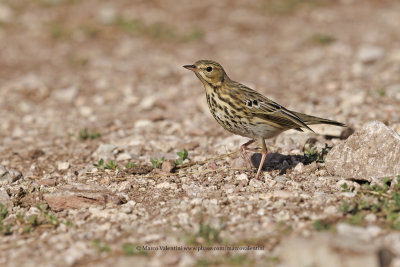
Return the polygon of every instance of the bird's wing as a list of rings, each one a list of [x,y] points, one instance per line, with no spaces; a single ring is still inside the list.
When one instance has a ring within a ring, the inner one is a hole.
[[[290,129],[294,129],[302,127],[307,129],[313,132],[313,130],[307,126],[305,122],[295,113],[289,110],[277,103],[260,94],[260,93],[243,85],[240,86],[242,99],[246,105],[249,111],[256,117],[269,122],[275,125],[279,125],[279,128]]]

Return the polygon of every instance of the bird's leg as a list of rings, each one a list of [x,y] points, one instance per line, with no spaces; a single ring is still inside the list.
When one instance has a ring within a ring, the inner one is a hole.
[[[261,137],[260,139],[262,148],[262,156],[259,167],[257,172],[256,179],[261,180],[260,177],[260,176],[264,162],[266,158],[268,152],[265,142],[264,138]]]
[[[248,155],[247,150],[249,150],[248,146],[256,141],[252,139],[253,140],[250,140],[244,144],[240,146],[240,151],[241,157],[245,160],[249,161],[251,165],[250,157]]]

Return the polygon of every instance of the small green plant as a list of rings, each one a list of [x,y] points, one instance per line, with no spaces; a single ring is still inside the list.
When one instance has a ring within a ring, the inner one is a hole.
[[[112,169],[110,170],[119,169],[119,166],[113,161],[109,161],[105,166],[104,168],[107,169]]]
[[[348,186],[347,183],[345,183],[341,185],[341,189],[342,188],[344,192],[349,192],[350,191]]]
[[[165,157],[160,158],[162,159],[155,159],[151,158],[150,161],[154,169],[155,168],[161,168],[162,164],[165,160]]]
[[[320,5],[325,2],[326,1],[305,0],[264,0],[260,3],[263,3],[262,8],[270,13],[275,14],[284,15],[288,15],[296,12],[302,9],[306,8],[310,9]]]
[[[362,185],[357,191],[357,195],[350,201],[343,201],[339,209],[343,214],[346,222],[351,224],[358,225],[363,224],[366,214],[372,213],[376,215],[379,220],[379,222],[390,227],[395,230],[400,230],[400,218],[399,214],[400,210],[400,186],[398,186],[400,179],[400,176],[397,177],[397,184],[392,184],[390,178],[384,178],[380,185],[376,184],[372,185],[368,183]]]
[[[313,225],[314,229],[317,231],[323,231],[330,230],[332,229],[332,225],[323,221],[319,220],[316,220]]]
[[[99,162],[92,165],[96,167],[99,169],[104,170],[105,166],[104,165],[104,159],[101,159],[98,161]]]
[[[92,132],[94,133],[89,132],[87,128],[83,128],[85,129],[80,130],[79,135],[79,139],[83,141],[90,139],[92,139],[90,140],[96,139],[101,137],[101,133],[99,132]]]
[[[347,213],[349,209],[349,206],[347,202],[345,201],[344,200],[339,208],[339,212],[340,211],[344,213]]]
[[[345,192],[352,192],[356,189],[353,187],[350,188],[347,183],[345,183],[341,185],[342,191]]]
[[[207,267],[216,265],[218,265],[216,264],[220,262],[212,261],[211,261],[207,259],[201,259],[197,260],[197,261],[195,265],[197,267]]]
[[[98,239],[96,239],[92,241],[92,244],[96,251],[100,253],[105,252],[109,253],[110,251],[111,253],[111,250],[109,246],[110,245],[104,244]]]
[[[3,221],[8,215],[8,211],[6,207],[1,203],[0,204],[0,235],[8,235],[12,234],[11,229],[11,225],[9,224],[4,223]]]
[[[383,88],[381,88],[377,90],[377,94],[381,97],[384,97],[386,94],[386,90]]]
[[[10,226],[10,224],[5,227],[6,232],[1,231],[1,227],[2,223],[0,219],[0,233],[7,234],[12,234],[11,229],[17,227],[25,234],[28,234],[32,232],[36,229],[42,227],[50,228],[54,228],[58,227],[60,223],[56,217],[54,213],[51,212],[46,204],[38,204],[37,207],[38,211],[37,214],[27,216],[23,213],[18,213]]]
[[[4,220],[8,215],[8,211],[6,207],[1,203],[0,204],[0,221]]]
[[[323,163],[325,162],[325,158],[328,153],[332,148],[326,144],[324,148],[322,148],[321,152],[318,152],[318,151],[317,147],[311,144],[308,144],[308,147],[304,146],[303,150],[304,152],[304,164],[306,165],[311,163],[315,161],[315,162],[319,163]]]
[[[246,255],[238,254],[236,254],[232,256],[228,259],[228,261],[230,264],[231,265],[243,266],[247,266],[251,261],[248,259]]]
[[[120,169],[118,165],[113,161],[109,161],[109,162],[105,164],[105,163],[104,159],[101,159],[98,161],[99,162],[92,165],[94,166],[101,170],[109,169],[112,170],[118,169],[118,170]]]
[[[365,215],[363,213],[359,212],[360,213],[357,213],[351,216],[349,220],[348,219],[348,223],[355,225],[358,225],[362,223],[364,219]]]
[[[122,245],[122,250],[123,254],[128,256],[141,255],[146,255],[147,253],[148,252],[144,250],[140,250],[137,248],[141,246],[139,246],[131,243],[127,243]]]
[[[127,169],[135,167],[135,163],[134,162],[130,162],[126,164],[125,167]]]
[[[48,31],[50,36],[54,39],[58,40],[65,39],[70,39],[72,35],[72,33],[71,29],[67,28],[63,23],[59,23],[59,22],[54,21],[47,24],[46,23],[46,27]]]
[[[333,43],[335,40],[336,39],[332,36],[325,34],[313,34],[309,39],[311,42],[320,45],[325,45]]]
[[[400,190],[400,174],[397,178],[397,182],[398,183],[394,184],[394,189],[396,190]]]
[[[185,148],[183,152],[177,152],[177,154],[179,158],[180,159],[176,159],[175,162],[176,165],[182,165],[184,160],[189,159],[188,156],[188,152]]]
[[[210,245],[218,243],[221,243],[221,239],[219,235],[221,230],[213,228],[211,225],[207,224],[200,223],[199,227],[199,231],[193,235],[189,235],[187,239],[188,243],[193,245],[198,244],[203,244]]]

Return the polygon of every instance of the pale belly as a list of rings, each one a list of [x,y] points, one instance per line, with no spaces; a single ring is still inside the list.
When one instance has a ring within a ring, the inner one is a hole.
[[[279,134],[284,131],[282,129],[278,129],[265,123],[250,123],[248,119],[244,118],[233,118],[231,119],[226,116],[226,113],[221,110],[216,110],[212,114],[216,120],[223,128],[232,133],[253,139],[256,139],[260,137],[267,138],[265,139],[271,138]]]

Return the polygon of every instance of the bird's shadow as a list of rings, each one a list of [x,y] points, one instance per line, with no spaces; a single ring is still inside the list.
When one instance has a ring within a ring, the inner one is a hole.
[[[303,163],[307,160],[306,159],[303,155],[285,155],[278,153],[269,153],[267,155],[263,165],[262,170],[265,171],[280,170],[280,174],[285,174],[288,169],[293,169],[299,162]],[[252,165],[256,168],[258,168],[261,160],[262,154],[260,153],[256,153],[251,156],[251,161]]]

